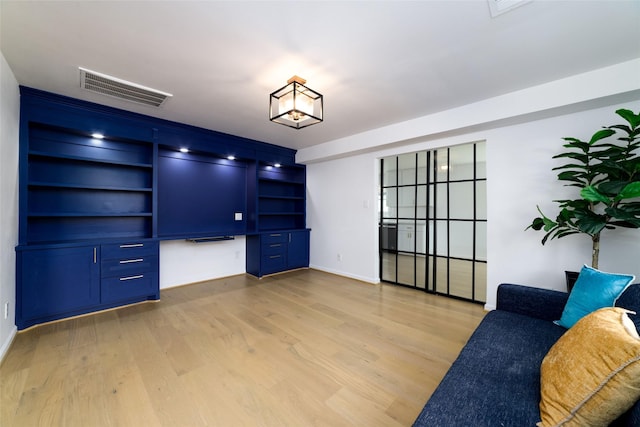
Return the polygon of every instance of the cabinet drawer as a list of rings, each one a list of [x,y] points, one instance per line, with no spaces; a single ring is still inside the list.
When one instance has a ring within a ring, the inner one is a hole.
[[[144,273],[107,278],[102,280],[101,293],[101,303],[111,303],[141,297],[155,295],[157,291],[157,273],[153,272]]]
[[[286,232],[273,232],[275,233],[270,233],[262,234],[261,236],[261,240],[262,244],[278,243],[287,242],[288,240],[288,233]]]
[[[101,263],[101,277],[126,276],[136,275],[145,272],[153,272],[158,270],[158,255],[140,255],[142,256],[122,259],[103,259]]]
[[[273,255],[282,254],[286,253],[287,245],[286,243],[277,243],[273,242],[275,243],[269,243],[261,245],[262,255]]]
[[[106,244],[101,246],[101,255],[102,259],[131,259],[146,255],[158,255],[159,250],[159,246],[158,242],[137,242],[133,241],[119,244]]]
[[[268,274],[285,270],[286,268],[286,258],[285,254],[281,253],[279,254],[270,254],[272,255],[263,254],[261,261],[262,263],[261,269],[263,274]]]

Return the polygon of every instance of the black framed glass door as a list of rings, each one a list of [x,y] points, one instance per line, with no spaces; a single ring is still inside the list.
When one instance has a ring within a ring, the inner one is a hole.
[[[485,142],[469,144],[384,158],[380,159],[379,208],[379,230],[380,278],[384,281],[477,302],[484,302],[486,298],[486,178]]]

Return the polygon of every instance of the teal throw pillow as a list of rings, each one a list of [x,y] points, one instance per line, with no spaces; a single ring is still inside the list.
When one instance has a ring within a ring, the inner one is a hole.
[[[632,275],[618,274],[603,272],[585,265],[581,269],[577,280],[570,294],[561,317],[556,323],[566,328],[570,328],[579,320],[583,317],[601,308],[614,306],[617,299],[632,282],[636,278]]]

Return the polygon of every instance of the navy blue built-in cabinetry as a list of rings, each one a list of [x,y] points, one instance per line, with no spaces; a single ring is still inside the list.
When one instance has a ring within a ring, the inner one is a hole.
[[[287,270],[305,267],[309,266],[309,238],[310,234],[309,230],[305,230],[274,231],[247,236],[247,272],[251,274],[259,277]]]
[[[281,165],[277,167],[266,163],[258,162],[256,177],[256,226],[258,234],[247,236],[247,272],[258,277],[282,271],[309,266],[309,230],[305,229],[306,215],[306,175],[304,166],[298,165]]]
[[[159,298],[159,241],[164,239],[223,240],[240,235],[247,235],[247,272],[259,276],[309,265],[309,232],[305,227],[305,167],[295,164],[295,151],[274,145],[137,114],[32,89],[21,87],[19,234],[17,250],[17,294],[16,325],[21,329],[44,322],[126,304]],[[281,240],[280,259],[273,258],[275,249],[267,244],[276,236]]]
[[[158,282],[159,260],[159,243],[155,241],[130,241],[122,243],[114,243],[101,245],[100,255],[101,277],[101,303],[105,304],[118,303],[124,303],[130,300],[134,300],[143,296],[148,296],[150,300],[159,298]]]
[[[26,244],[56,243],[105,238],[143,238],[152,236],[153,145],[135,141],[99,139],[77,133],[76,129],[62,129],[31,122],[28,127],[29,136],[26,163],[26,214],[23,239]]]
[[[87,245],[71,244],[52,246],[21,246],[17,252],[17,299],[16,322],[19,330],[35,324],[139,301],[159,299],[158,276],[158,264],[159,246],[157,241],[149,240],[138,240],[119,243]]]
[[[18,265],[17,276],[18,288],[16,306],[17,317],[16,321],[19,329],[41,322],[58,318],[62,312],[69,315],[82,313],[100,304],[100,282],[99,245],[86,245],[69,247],[26,249],[17,251],[17,261]]]

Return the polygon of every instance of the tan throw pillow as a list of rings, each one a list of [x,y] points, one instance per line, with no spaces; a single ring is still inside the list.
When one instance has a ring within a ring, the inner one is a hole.
[[[545,357],[541,366],[541,396],[540,409],[542,422],[537,423],[538,427],[607,426],[631,407],[640,397],[640,339],[633,323],[622,308],[602,308],[582,318],[557,341]]]

